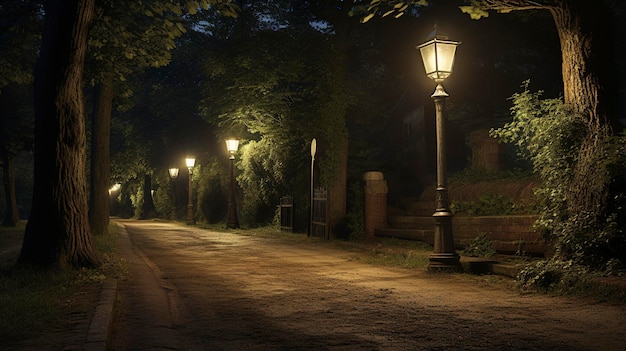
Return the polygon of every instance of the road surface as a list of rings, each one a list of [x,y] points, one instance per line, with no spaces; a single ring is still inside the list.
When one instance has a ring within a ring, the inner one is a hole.
[[[287,241],[217,232],[165,222],[118,220],[123,229],[118,252],[129,262],[129,277],[118,283],[118,293],[109,348],[116,350],[453,350],[624,350],[626,346],[626,307],[595,303],[586,300],[519,293],[504,284],[492,284],[462,275],[430,274],[419,270],[372,266],[354,258],[355,253],[337,249],[326,242]]]

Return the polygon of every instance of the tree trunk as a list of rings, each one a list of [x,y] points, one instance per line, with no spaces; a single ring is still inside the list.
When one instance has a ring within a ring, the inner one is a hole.
[[[6,201],[6,211],[3,220],[3,226],[10,227],[15,227],[19,221],[19,217],[15,189],[15,178],[12,159],[5,151],[2,156],[3,172],[3,182]]]
[[[89,217],[90,229],[94,235],[103,235],[108,233],[109,215],[109,195],[108,191],[110,184],[110,127],[113,97],[113,83],[112,74],[108,73],[96,89],[97,103],[95,107],[92,123],[91,164],[90,168],[91,172],[89,211]]]
[[[589,130],[596,133],[607,122],[604,107],[601,103],[604,97],[599,78],[599,74],[603,64],[598,61],[611,59],[601,55],[602,35],[601,24],[594,23],[597,12],[597,7],[602,5],[586,1],[560,1],[560,6],[550,8],[560,40],[562,55],[562,71],[564,87],[564,102],[576,112],[587,118]]]
[[[350,63],[349,58],[349,48],[351,27],[350,22],[346,13],[342,13],[346,17],[337,17],[342,19],[331,22],[336,32],[335,37],[333,63],[329,70],[328,77],[332,91],[327,108],[335,121],[330,123],[331,128],[336,129],[330,134],[334,140],[328,140],[332,152],[336,153],[335,161],[332,166],[335,176],[329,188],[329,222],[331,237],[345,236],[343,225],[345,221],[347,206],[347,178],[349,142],[349,135],[346,126],[346,121],[348,117],[348,110],[353,101],[349,97],[348,71]]]
[[[342,225],[346,217],[347,203],[347,178],[348,156],[348,139],[346,135],[340,142],[340,155],[336,165],[337,176],[329,191],[329,224],[332,236],[336,237],[341,235]]]
[[[142,211],[140,219],[148,219],[157,217],[157,213],[152,196],[151,177],[149,174],[144,175],[143,193],[143,200]]]
[[[94,0],[51,0],[46,3],[46,14],[41,52],[38,60],[35,77],[35,140],[34,191],[31,211],[18,264],[50,268],[66,269],[100,265],[100,259],[93,245],[88,219],[86,173],[86,138],[82,86],[84,61],[89,24],[94,12]]]

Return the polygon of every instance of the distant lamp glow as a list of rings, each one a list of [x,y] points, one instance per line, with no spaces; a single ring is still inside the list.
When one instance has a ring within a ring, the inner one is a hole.
[[[114,184],[108,191],[110,195],[111,194],[121,189],[121,184],[119,183]]]
[[[172,220],[176,220],[176,204],[177,206],[176,196],[175,179],[178,177],[179,173],[179,168],[173,167],[168,169],[168,172],[171,180],[172,190],[172,209],[171,218]]]
[[[230,167],[230,192],[228,200],[227,217],[227,228],[239,228],[239,224],[237,214],[235,198],[235,189],[234,168],[235,152],[236,154],[239,144],[239,140],[233,139],[229,139],[225,141],[228,153],[229,151],[231,164]]]
[[[179,168],[176,168],[172,167],[174,168],[169,168],[169,175],[172,179],[176,179],[178,176],[179,172]]]

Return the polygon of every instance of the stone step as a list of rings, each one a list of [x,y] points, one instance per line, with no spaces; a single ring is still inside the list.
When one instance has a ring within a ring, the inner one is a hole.
[[[492,243],[494,249],[500,254],[513,255],[523,255],[543,257],[549,257],[552,253],[549,246],[542,242],[540,235],[533,230],[533,224],[536,218],[535,216],[508,216],[476,217],[454,216],[452,222],[455,247],[461,249],[481,234],[485,234]],[[411,240],[418,240],[433,244],[434,226],[434,220],[431,215],[427,217],[419,216],[388,216],[388,226],[382,228],[378,228],[374,231],[374,235],[382,237],[390,237]]]
[[[522,268],[522,265],[516,264],[511,264],[499,262],[498,260],[487,258],[461,256],[460,261],[463,268],[464,272],[475,274],[491,274],[505,276],[515,278]]]

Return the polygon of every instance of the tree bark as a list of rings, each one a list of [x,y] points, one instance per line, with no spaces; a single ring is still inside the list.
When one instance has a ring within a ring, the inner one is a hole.
[[[113,83],[112,74],[108,73],[105,77],[96,90],[97,94],[97,104],[95,107],[92,123],[91,156],[91,164],[90,168],[91,172],[89,211],[89,217],[90,229],[94,235],[104,235],[108,233],[109,215],[109,195],[108,191],[110,184],[110,128],[113,98]]]
[[[590,131],[598,131],[601,126],[606,124],[605,112],[600,104],[603,98],[598,73],[593,69],[601,66],[593,63],[598,59],[596,50],[599,45],[593,45],[601,40],[593,37],[601,35],[596,26],[592,26],[593,16],[590,12],[599,4],[585,5],[578,1],[561,1],[559,7],[552,7],[550,11],[553,17],[559,36],[562,54],[562,71],[564,87],[564,102],[574,110],[587,118]],[[590,3],[588,0],[582,3]]]
[[[18,264],[50,268],[67,269],[100,265],[100,259],[93,245],[88,219],[86,173],[86,137],[82,87],[83,70],[89,24],[94,14],[94,0],[51,0],[46,3],[46,14],[41,52],[37,64],[35,78],[35,140],[34,191],[31,211]]]
[[[140,219],[148,219],[157,217],[157,212],[154,203],[152,195],[151,176],[148,174],[144,175],[143,192],[143,199],[142,210],[141,214]]]
[[[15,227],[19,221],[19,217],[15,189],[15,177],[12,158],[4,152],[2,156],[3,172],[3,182],[6,201],[6,211],[3,220],[3,226],[10,227]]]

